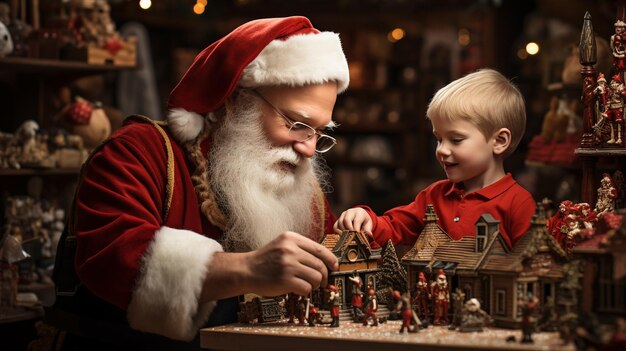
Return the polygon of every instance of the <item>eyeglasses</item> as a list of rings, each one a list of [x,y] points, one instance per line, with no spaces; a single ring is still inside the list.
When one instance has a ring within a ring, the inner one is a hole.
[[[328,151],[337,144],[336,139],[315,129],[307,124],[297,121],[295,121],[288,117],[279,109],[265,98],[262,94],[255,90],[251,90],[253,93],[267,104],[281,117],[287,122],[289,136],[299,142],[304,142],[309,140],[316,135],[318,136],[315,147],[316,147],[316,152],[320,153],[324,153]]]

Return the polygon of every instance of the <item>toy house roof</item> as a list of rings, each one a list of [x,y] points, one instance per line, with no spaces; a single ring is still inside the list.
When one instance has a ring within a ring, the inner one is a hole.
[[[480,222],[488,224],[487,240],[482,249],[478,248],[477,236],[467,236],[459,240],[454,241],[433,222],[429,222],[413,247],[403,257],[401,261],[406,265],[424,265],[432,269],[441,268],[455,274],[463,271],[473,273],[480,271],[485,272],[520,273],[525,271],[525,260],[533,261],[536,254],[543,254],[543,259],[552,262],[566,258],[566,254],[556,241],[547,231],[545,224],[545,216],[540,213],[533,220],[530,231],[512,248],[508,246],[498,229],[499,221],[488,214],[482,215],[477,222],[477,226]],[[542,276],[549,276],[558,277],[562,276],[559,265],[553,264],[546,264],[544,269],[540,270]]]
[[[356,242],[359,249],[363,251],[364,257],[367,259],[377,259],[381,257],[381,249],[372,249],[367,238],[363,232],[351,231],[344,231],[340,234],[327,234],[321,239],[321,244],[327,248],[340,259],[344,257],[346,249],[352,242]]]

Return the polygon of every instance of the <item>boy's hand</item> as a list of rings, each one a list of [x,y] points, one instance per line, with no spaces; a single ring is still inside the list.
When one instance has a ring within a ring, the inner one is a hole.
[[[359,231],[363,231],[371,237],[372,235],[373,222],[368,214],[364,209],[360,208],[353,208],[343,212],[335,223],[333,227],[336,233],[340,233],[344,230]]]

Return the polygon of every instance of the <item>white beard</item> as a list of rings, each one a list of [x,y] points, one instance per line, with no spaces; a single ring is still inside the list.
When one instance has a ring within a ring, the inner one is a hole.
[[[260,108],[250,95],[241,94],[233,106],[229,106],[221,124],[215,132],[213,144],[209,153],[209,180],[219,200],[226,208],[228,220],[222,243],[227,251],[247,251],[256,249],[266,244],[285,231],[293,231],[316,240],[318,233],[312,233],[313,217],[312,206],[318,181],[316,172],[320,173],[320,177],[325,178],[325,171],[317,171],[316,160],[304,158],[295,152],[290,145],[278,148],[272,147],[262,129]],[[287,171],[279,166],[283,161],[295,165],[295,170]]]

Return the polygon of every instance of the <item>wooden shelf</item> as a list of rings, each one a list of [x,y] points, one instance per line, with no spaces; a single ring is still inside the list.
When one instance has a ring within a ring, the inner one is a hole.
[[[579,156],[603,157],[622,157],[626,156],[626,148],[577,148],[574,153]]]
[[[80,171],[80,168],[60,168],[40,169],[27,168],[23,169],[0,169],[0,176],[42,176],[65,175],[78,175]]]
[[[13,57],[0,58],[0,70],[11,72],[36,74],[50,76],[72,73],[84,75],[99,74],[111,71],[116,71],[131,69],[135,69],[137,66],[102,65],[89,64],[84,62],[29,58]]]

